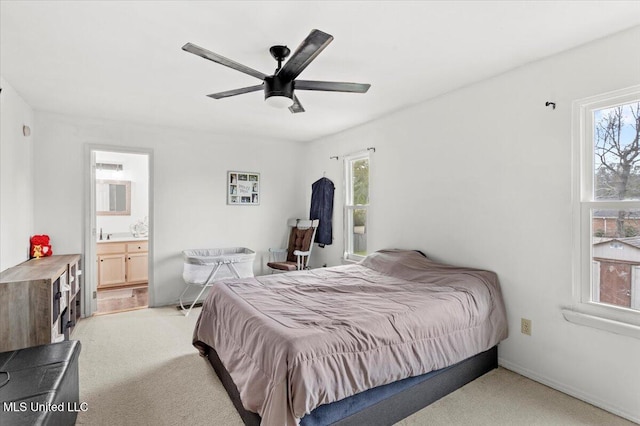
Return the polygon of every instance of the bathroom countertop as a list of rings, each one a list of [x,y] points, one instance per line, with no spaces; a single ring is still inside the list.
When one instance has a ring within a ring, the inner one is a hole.
[[[113,236],[109,239],[104,238],[101,240],[97,240],[98,244],[102,243],[117,242],[138,241],[148,241],[148,237],[137,237],[131,236],[125,237],[117,236]]]

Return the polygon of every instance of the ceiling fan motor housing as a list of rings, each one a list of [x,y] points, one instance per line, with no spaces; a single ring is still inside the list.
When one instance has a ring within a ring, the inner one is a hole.
[[[273,76],[269,76],[264,79],[264,86],[265,100],[273,96],[279,96],[286,97],[293,100],[293,90],[294,86],[292,81],[284,81],[276,76]]]

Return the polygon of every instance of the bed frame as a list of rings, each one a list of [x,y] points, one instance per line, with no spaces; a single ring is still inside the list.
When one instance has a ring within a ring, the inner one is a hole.
[[[371,425],[391,425],[429,405],[439,399],[488,372],[498,367],[497,358],[497,345],[493,348],[446,368],[371,389],[336,402],[319,406],[301,419],[301,426],[332,425],[342,426]],[[261,417],[256,413],[248,411],[243,407],[237,387],[213,348],[207,347],[207,357],[221,381],[246,426],[260,426]]]

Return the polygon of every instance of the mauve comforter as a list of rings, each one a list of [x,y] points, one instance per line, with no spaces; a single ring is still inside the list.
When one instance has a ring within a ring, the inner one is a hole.
[[[367,389],[449,366],[492,347],[508,336],[505,311],[497,276],[492,272],[435,263],[415,251],[387,250],[374,253],[358,264],[216,282],[205,301],[194,332],[193,344],[202,351],[205,344],[215,349],[237,386],[245,409],[261,414],[263,425],[296,425],[302,417],[317,406],[339,400]]]

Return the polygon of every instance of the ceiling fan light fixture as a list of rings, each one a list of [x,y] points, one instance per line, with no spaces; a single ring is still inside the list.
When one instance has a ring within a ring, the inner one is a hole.
[[[276,76],[268,76],[264,81],[265,102],[271,106],[278,108],[287,108],[293,105],[293,83],[290,81],[284,82]]]
[[[273,95],[266,98],[265,101],[270,106],[281,109],[287,108],[293,105],[294,102],[292,98],[280,95]]]

